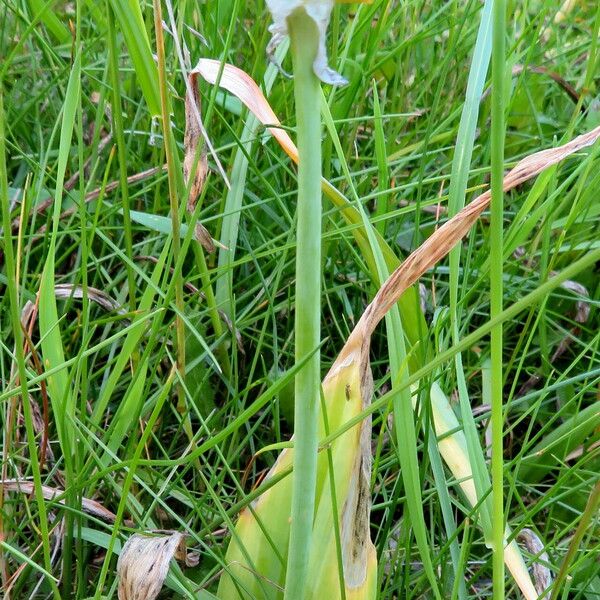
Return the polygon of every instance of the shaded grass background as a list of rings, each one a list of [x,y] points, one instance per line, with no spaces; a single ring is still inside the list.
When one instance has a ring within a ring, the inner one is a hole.
[[[4,226],[0,315],[4,477],[29,479],[41,467],[41,482],[66,489],[65,506],[11,493],[2,505],[3,567],[8,574],[24,564],[10,594],[29,598],[41,578],[40,598],[53,594],[43,568],[59,580],[54,597],[96,598],[114,591],[115,555],[104,553],[131,530],[178,528],[187,532],[202,561],[180,585],[213,588],[227,542],[227,528],[276,454],[252,455],[263,446],[290,439],[293,385],[273,387],[293,365],[295,168],[231,98],[204,87],[204,122],[232,184],[229,192],[210,157],[212,170],[197,214],[216,240],[238,239],[234,258],[209,256],[205,272],[189,230],[184,230],[179,264],[174,262],[166,172],[106,193],[84,207],[84,193],[167,162],[158,115],[159,79],[139,77],[141,63],[150,73],[155,36],[151,6],[143,3],[139,14],[121,3],[80,3],[77,14],[68,5],[5,1],[0,16],[6,162],[0,166],[10,186],[2,204],[14,219],[24,214],[12,240]],[[352,198],[354,190],[373,222],[400,258],[416,247],[445,218],[456,141],[481,14],[480,2],[374,2],[371,6],[335,8],[330,52],[351,83],[346,89],[325,91],[350,176],[349,182],[330,136],[324,138],[325,175]],[[577,275],[590,299],[562,288],[505,327],[505,471],[508,522],[515,528],[532,527],[542,536],[551,565],[560,566],[598,475],[599,316],[600,280],[597,267]],[[597,37],[600,13],[593,2],[583,2],[559,25],[551,25],[560,4],[542,0],[509,6],[506,153],[508,163],[599,123]],[[512,304],[599,243],[598,154],[592,149],[506,197],[504,306]],[[58,370],[64,360],[43,350],[44,339],[70,363],[59,375],[72,410],[61,417],[53,407],[49,432],[54,459],[41,466],[31,452],[43,437],[10,416],[16,399],[16,364],[20,366],[34,405],[42,406],[41,380],[32,361],[14,355],[13,314],[38,293],[47,257],[53,261],[55,282],[99,288],[121,303],[127,314],[108,313],[89,300],[57,300],[59,327],[51,320],[32,333],[38,352]],[[407,488],[399,470],[399,446],[385,413],[374,416],[375,448],[373,534],[380,556],[382,597],[431,597],[430,585],[406,514],[416,489]],[[445,263],[423,278],[423,301],[434,353],[452,347],[452,318],[460,338],[488,320],[489,220],[485,216],[463,245],[460,264]],[[201,56],[220,58],[244,68],[259,82],[274,75],[264,56],[266,10],[236,0],[216,3],[179,2],[174,8],[177,33],[188,47],[191,63]],[[370,271],[340,213],[324,200],[323,267],[323,372],[327,369],[377,285],[378,274]],[[466,587],[456,587],[450,547],[441,512],[440,483],[434,481],[419,421],[419,473],[429,551],[443,596],[478,597],[490,595],[491,557],[454,488],[449,493]],[[600,592],[597,527],[590,526],[570,566],[565,597],[596,598]],[[490,345],[486,340],[462,354],[464,375],[482,443],[489,414],[483,372]],[[467,197],[489,181],[490,96],[481,102],[472,135],[473,155],[467,166]],[[172,129],[181,156],[184,81],[169,32],[165,35]],[[178,410],[174,392],[164,401],[165,386],[176,358],[175,314],[185,323],[187,365],[183,385],[185,411]],[[35,215],[34,207],[54,194],[64,160],[67,179],[81,170],[72,189],[62,191],[62,209],[77,207],[53,229],[50,210]],[[276,76],[268,99],[285,125],[294,127],[292,83]],[[371,352],[379,394],[390,386],[388,347],[382,327]],[[80,496],[97,499],[120,517],[118,528],[80,513]],[[583,93],[577,105],[551,78],[525,70],[511,78],[513,65],[545,66]],[[19,276],[17,307],[4,290],[9,271],[5,247],[12,242]],[[218,335],[205,297],[209,287],[216,288],[218,306],[228,317]],[[81,102],[68,93],[77,57],[81,60]],[[457,387],[456,374],[449,364],[441,380],[449,396]],[[178,278],[186,282],[183,314],[174,303]],[[577,300],[584,300],[591,310],[584,323],[576,322]],[[51,533],[41,550],[39,528],[46,512]],[[241,411],[276,392],[251,419]],[[221,441],[213,436],[233,422],[236,431]],[[186,458],[194,444],[206,447],[198,458]],[[60,522],[66,515],[63,544],[57,551]],[[222,352],[231,361],[231,376],[224,376]],[[74,124],[66,142],[60,131],[71,118]],[[127,220],[125,198],[140,217]],[[570,344],[558,359],[552,357],[564,339]],[[151,429],[147,421],[156,406],[162,407]],[[112,130],[113,140],[102,149],[101,140]],[[565,458],[582,443],[582,455]],[[185,426],[189,418],[194,437],[191,443]],[[114,26],[115,44],[106,43]]]

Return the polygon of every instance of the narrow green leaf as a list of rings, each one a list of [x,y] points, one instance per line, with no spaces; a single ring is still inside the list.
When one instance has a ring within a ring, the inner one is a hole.
[[[139,84],[149,109],[150,113],[153,117],[160,115],[160,96],[158,82],[158,73],[142,15],[140,3],[136,0],[109,0],[124,37],[127,48],[135,69]]]
[[[374,114],[375,152],[378,171],[378,188],[379,194],[376,200],[376,209],[375,216],[379,219],[374,228],[384,237],[386,221],[382,218],[387,214],[389,209],[388,202],[389,176],[385,134],[383,124],[383,118],[379,98],[379,94],[376,83],[373,81],[372,92],[373,90]]]
[[[118,408],[111,421],[111,425],[106,443],[108,449],[104,454],[100,461],[103,466],[107,466],[111,457],[111,452],[116,454],[126,436],[131,432],[132,425],[137,423],[145,400],[143,393],[145,388],[148,365],[147,359],[137,367],[134,378],[119,404]]]
[[[520,462],[519,475],[520,479],[532,483],[538,482],[554,467],[562,466],[562,462],[568,453],[584,442],[589,435],[600,425],[600,401],[595,403],[577,412],[546,435],[534,447]]]
[[[69,78],[63,110],[58,159],[56,188],[54,202],[52,235],[45,264],[41,278],[39,294],[39,319],[42,353],[45,369],[56,368],[65,363],[65,358],[55,295],[55,248],[62,202],[64,181],[71,148],[71,141],[81,89],[81,55],[77,54]],[[69,457],[73,449],[74,433],[67,425],[67,415],[74,416],[75,403],[69,389],[69,376],[68,369],[61,369],[48,377],[47,385],[60,441],[65,457]]]
[[[485,83],[491,57],[492,15],[493,0],[486,0],[482,13],[468,81],[465,102],[463,106],[452,166],[448,204],[448,213],[451,218],[464,207],[470,167],[474,146],[481,97]],[[456,354],[455,359],[455,371],[457,380],[461,413],[475,485],[480,499],[486,495],[491,485],[486,463],[473,416],[463,368],[461,354]],[[453,343],[458,343],[460,314],[459,305],[459,280],[461,253],[461,246],[457,245],[449,254],[450,272],[450,314]],[[491,535],[490,498],[480,508],[483,529],[488,540]]]
[[[27,0],[34,17],[39,19],[59,43],[64,44],[68,43],[71,38],[71,34],[65,25],[58,17],[52,5],[57,3],[56,0],[51,0],[47,1],[41,0]]]

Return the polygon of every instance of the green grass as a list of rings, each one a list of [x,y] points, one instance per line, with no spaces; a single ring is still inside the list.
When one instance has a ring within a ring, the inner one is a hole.
[[[262,85],[277,116],[295,139],[294,83],[277,74],[265,55],[268,15],[262,2],[174,3],[174,26],[163,3],[165,64],[159,58],[152,2],[76,3],[6,0],[0,8],[0,188],[3,222],[0,244],[0,410],[2,429],[2,479],[34,481],[35,495],[8,491],[0,498],[0,584],[10,586],[10,598],[116,598],[116,555],[131,532],[173,529],[187,532],[188,546],[201,556],[197,567],[172,568],[165,597],[199,598],[215,592],[231,529],[239,511],[255,497],[277,451],[255,454],[264,447],[289,441],[293,430],[295,358],[294,347],[297,169],[234,97],[202,84],[204,123],[229,183],[209,151],[210,174],[195,215],[185,216],[186,189],[178,169],[182,159],[186,68],[202,57],[220,58],[244,69]],[[378,551],[380,598],[492,598],[491,498],[472,511],[441,460],[432,432],[426,394],[418,417],[410,410],[408,384],[439,382],[463,426],[480,491],[503,485],[504,518],[514,533],[526,527],[538,534],[558,585],[552,597],[594,600],[600,595],[600,535],[597,510],[600,463],[600,274],[598,267],[600,160],[598,146],[582,151],[504,197],[504,210],[487,212],[457,250],[421,279],[420,296],[411,291],[374,336],[371,355],[375,380],[371,534]],[[369,5],[337,5],[330,25],[329,57],[350,81],[344,89],[323,88],[323,174],[337,189],[323,195],[321,262],[321,375],[325,374],[386,273],[483,188],[525,155],[564,142],[600,123],[599,9],[590,0],[579,3],[559,25],[550,24],[561,3],[555,0],[508,3],[503,74],[498,60],[491,94],[481,95],[492,84],[492,2],[374,2]],[[27,346],[19,321],[21,310],[39,294],[39,315]],[[206,256],[193,237],[196,217],[223,246]],[[116,525],[81,511],[81,498],[94,499],[116,515]],[[550,76],[530,70],[541,66],[568,82],[581,95],[576,104]],[[58,283],[82,288],[83,299],[54,297]],[[126,178],[167,163],[171,167],[126,186]],[[121,310],[109,310],[98,303],[94,288],[113,298]],[[41,461],[46,393],[49,449]],[[43,500],[41,484],[64,490],[62,497]],[[502,325],[502,343],[492,351],[489,332]],[[490,434],[490,401],[503,438]],[[492,475],[488,445],[503,451]],[[518,597],[511,578],[505,578],[506,597]],[[292,58],[283,46],[278,56],[289,71]],[[173,32],[183,47],[184,66],[178,59]],[[557,285],[564,278],[579,283],[582,288]],[[507,135],[497,131],[503,113]],[[489,278],[502,285],[491,294]],[[50,197],[51,207],[35,212]]]

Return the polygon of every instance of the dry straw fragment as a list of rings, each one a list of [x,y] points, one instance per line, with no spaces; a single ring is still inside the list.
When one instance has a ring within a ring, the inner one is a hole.
[[[84,497],[81,501],[81,508],[89,514],[108,522],[114,522],[116,519],[116,515],[95,500],[89,499]],[[10,479],[0,481],[0,483],[5,491],[19,492],[25,494],[34,494],[34,483],[26,480]],[[64,499],[65,491],[59,488],[42,485],[41,487],[43,497],[47,500],[52,501],[59,497],[58,504],[64,504]]]
[[[428,270],[447,255],[450,251],[469,231],[481,214],[489,205],[492,194],[489,190],[479,196],[436,231],[416,250],[409,256],[384,284],[363,316],[367,329],[372,331],[377,324],[405,290],[414,283]],[[600,136],[600,126],[593,130],[577,137],[564,145],[535,153],[521,160],[504,178],[503,188],[506,192],[535,177],[546,169],[574,153],[593,144]]]

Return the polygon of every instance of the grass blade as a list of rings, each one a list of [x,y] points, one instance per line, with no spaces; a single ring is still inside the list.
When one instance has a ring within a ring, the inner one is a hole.
[[[160,97],[158,81],[158,70],[153,55],[142,15],[140,3],[135,0],[110,0],[110,4],[118,22],[120,28],[123,33],[128,50],[134,66],[139,83],[151,115],[155,117],[160,116]]]

